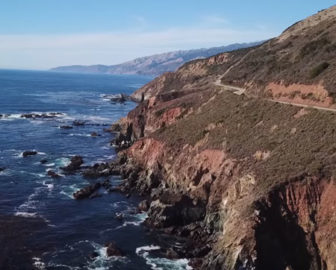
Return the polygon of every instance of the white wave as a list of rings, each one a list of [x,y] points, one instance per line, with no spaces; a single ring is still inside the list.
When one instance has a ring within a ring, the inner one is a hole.
[[[10,176],[12,174],[10,170],[8,169],[6,169],[0,172],[0,176]]]
[[[44,166],[49,167],[51,167],[55,166],[55,163],[47,163],[49,164],[44,164]]]
[[[141,255],[146,252],[155,250],[159,250],[162,248],[159,246],[151,245],[149,246],[144,246],[136,248],[136,253],[137,255]]]
[[[32,213],[22,211],[18,211],[14,213],[15,216],[28,217],[37,217],[38,215],[36,212]]]
[[[140,213],[133,216],[130,216],[130,219],[136,219],[134,220],[126,220],[122,225],[115,228],[115,230],[117,230],[124,227],[131,225],[135,226],[139,226],[145,221],[148,216],[147,213]]]
[[[46,269],[46,265],[45,264],[41,259],[42,258],[35,257],[31,258],[33,259],[33,264],[37,269],[42,270]]]
[[[80,134],[76,133],[78,134],[71,133],[67,136],[75,137],[73,136],[84,137],[91,137],[91,134]]]
[[[69,165],[70,164],[70,160],[69,158],[61,157],[63,158],[59,158],[55,160],[55,163],[57,167],[65,167]]]
[[[15,119],[22,119],[21,116],[21,114],[9,114],[11,115],[5,116],[5,118],[14,120]]]
[[[54,187],[54,184],[52,183],[48,183],[47,181],[43,181],[42,185],[43,184],[46,188],[47,187],[50,192]]]
[[[162,248],[159,246],[151,245],[149,246],[145,246],[136,248],[136,254],[144,258],[146,262],[146,264],[150,266],[152,270],[162,270],[166,269],[183,270],[192,270],[193,268],[188,265],[189,261],[190,260],[184,259],[172,260],[165,258],[159,258],[151,257],[150,255],[150,251],[159,250]]]
[[[63,187],[64,188],[60,191],[60,195],[61,194],[71,199],[75,199],[73,197],[73,193],[77,191],[80,188],[75,184],[72,185]]]
[[[95,251],[98,255],[99,256],[95,257],[93,261],[89,263],[87,269],[92,270],[104,270],[113,269],[113,262],[118,261],[128,262],[126,257],[113,257],[115,256],[108,257],[106,252],[107,248],[94,242],[90,242],[90,244],[94,247]]]

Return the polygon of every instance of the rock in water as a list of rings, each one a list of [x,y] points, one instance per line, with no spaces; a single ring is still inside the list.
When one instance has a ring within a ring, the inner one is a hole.
[[[109,257],[116,256],[114,257],[119,257],[123,256],[123,254],[120,249],[118,249],[116,245],[114,244],[116,243],[108,243],[104,246],[108,248],[106,250],[106,255]]]
[[[64,125],[59,127],[61,128],[59,129],[73,129],[73,127],[72,126]]]
[[[138,206],[138,210],[141,212],[145,212],[148,211],[150,205],[148,201],[146,200],[142,201],[141,201]]]
[[[73,125],[76,126],[84,126],[86,122],[87,121],[76,120],[74,122],[73,120]]]
[[[41,160],[40,161],[41,164],[45,164],[49,161],[47,159],[43,159]]]
[[[51,170],[50,169],[47,173],[47,175],[51,177],[52,178],[60,178],[61,176],[55,172]]]
[[[23,157],[26,157],[30,156],[35,155],[39,152],[32,150],[34,151],[24,151],[22,154]]]
[[[96,183],[83,188],[73,194],[73,197],[77,200],[86,199],[84,198],[89,198],[101,187],[101,183]]]
[[[78,170],[80,167],[84,162],[83,163],[83,158],[80,156],[76,156],[72,157],[69,165],[65,167],[62,167],[61,169],[67,172],[72,172]]]
[[[4,171],[6,168],[2,167],[0,167],[0,172]]]

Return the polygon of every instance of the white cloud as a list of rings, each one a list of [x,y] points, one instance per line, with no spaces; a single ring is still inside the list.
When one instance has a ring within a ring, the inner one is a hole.
[[[278,34],[259,27],[246,31],[237,30],[232,28],[207,28],[179,28],[148,32],[136,31],[106,33],[63,35],[0,35],[0,67],[6,68],[7,67],[43,69],[61,65],[82,64],[116,64],[137,57],[174,50],[218,46],[239,42],[247,42],[268,39]],[[142,18],[138,18],[139,21],[145,22]]]

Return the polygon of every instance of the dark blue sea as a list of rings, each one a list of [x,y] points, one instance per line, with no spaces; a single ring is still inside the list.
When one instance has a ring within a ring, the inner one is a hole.
[[[71,157],[75,155],[82,156],[86,165],[92,165],[97,162],[114,160],[115,150],[109,145],[113,135],[102,130],[126,114],[136,105],[134,103],[114,104],[103,98],[104,94],[124,93],[129,94],[149,81],[152,78],[137,76],[125,76],[70,74],[49,72],[0,70],[0,114],[4,115],[0,119],[0,167],[5,168],[0,175],[0,269],[123,269],[127,270],[154,269],[188,269],[186,260],[170,260],[154,255],[148,251],[180,244],[175,240],[149,230],[142,224],[147,214],[136,214],[135,209],[141,198],[133,197],[127,198],[120,194],[101,191],[101,197],[78,201],[74,200],[72,194],[80,188],[92,183],[79,174],[67,175],[58,179],[52,179],[46,175],[49,169],[62,174],[60,167],[67,165]],[[126,255],[120,258],[107,257],[104,245],[109,242],[114,242]],[[29,113],[60,113],[54,118],[24,119],[20,115]],[[71,129],[61,129],[60,126],[71,125],[76,120],[87,121],[84,126],[75,126]],[[23,158],[22,153],[27,150],[35,150],[39,154]],[[116,186],[121,180],[117,177],[111,177],[110,182]],[[123,213],[125,217],[122,221],[115,218],[117,213]],[[93,131],[102,136],[95,137],[89,136]],[[89,257],[95,252],[99,255],[94,258]],[[48,161],[44,164],[39,163],[43,159]]]

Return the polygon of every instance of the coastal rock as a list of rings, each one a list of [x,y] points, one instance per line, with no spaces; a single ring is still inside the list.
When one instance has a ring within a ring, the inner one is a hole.
[[[130,97],[128,95],[121,93],[119,94],[114,94],[108,95],[104,95],[103,98],[108,99],[113,103],[124,103],[129,100],[130,100]]]
[[[43,159],[41,160],[40,161],[41,164],[45,164],[49,161],[47,159]]]
[[[37,151],[33,150],[27,150],[29,151],[24,151],[22,154],[22,155],[24,158],[30,156],[36,155],[39,153]]]
[[[97,252],[92,252],[89,256],[90,259],[93,260],[99,256],[99,253]]]
[[[144,200],[140,202],[138,206],[138,211],[143,212],[149,211],[148,210],[150,206],[150,203],[146,200]]]
[[[121,257],[123,256],[123,252],[117,247],[115,243],[111,242],[112,243],[108,243],[105,245],[106,249],[106,255],[109,257]]]
[[[97,132],[93,132],[89,135],[92,137],[96,137],[100,136]]]
[[[96,178],[109,176],[112,175],[119,175],[119,168],[112,163],[111,164],[105,163],[97,163],[93,166],[88,168],[84,171],[83,171],[82,175],[86,178],[96,179]]]
[[[40,114],[36,113],[31,113],[23,114],[22,113],[21,118],[32,119],[46,119],[55,118],[63,115],[62,113],[52,112],[50,113],[44,113]]]
[[[92,195],[100,188],[101,188],[101,183],[97,183],[90,185],[81,189],[78,191],[74,193],[73,192],[73,197],[77,200],[81,200],[83,199],[90,198],[90,196],[94,196],[96,195]]]
[[[72,126],[84,126],[86,123],[86,121],[78,120],[74,120],[72,124],[74,125]]]
[[[55,172],[51,170],[48,170],[47,175],[51,177],[52,178],[56,178],[54,179],[59,178],[61,177],[61,176]]]
[[[177,194],[172,194],[167,192],[158,200],[152,202],[149,209],[147,223],[155,227],[161,228],[165,228],[171,226],[180,226],[189,224],[193,222],[199,221],[203,219],[205,215],[205,207],[202,203],[198,202],[196,203],[190,198],[185,195]]]
[[[70,163],[68,166],[60,168],[63,170],[67,172],[73,172],[79,169],[80,169],[81,165],[85,162],[83,162],[83,158],[80,156],[75,156],[71,158]]]
[[[73,127],[68,125],[63,125],[58,128],[62,129],[73,129]]]

